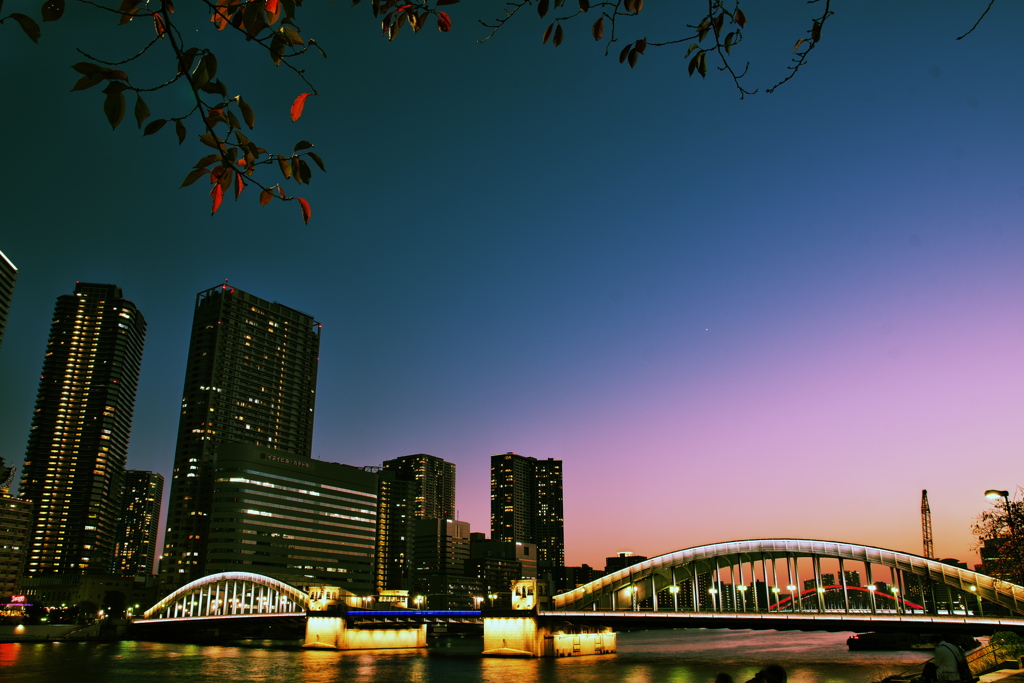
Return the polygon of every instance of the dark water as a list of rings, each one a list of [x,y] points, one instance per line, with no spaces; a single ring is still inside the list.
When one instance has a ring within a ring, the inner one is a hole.
[[[748,681],[757,670],[770,663],[783,664],[792,683],[871,683],[925,661],[929,655],[916,652],[848,652],[844,643],[848,634],[698,630],[619,633],[619,652],[615,655],[560,659],[501,659],[473,656],[480,648],[480,640],[453,641],[450,646],[423,651],[310,651],[276,648],[208,646],[133,642],[108,643],[0,644],[0,680],[4,683],[385,683],[394,682],[434,683],[710,683],[718,672],[731,673],[737,683]]]

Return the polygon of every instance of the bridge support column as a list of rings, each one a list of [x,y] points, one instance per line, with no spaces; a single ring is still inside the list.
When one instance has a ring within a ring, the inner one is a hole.
[[[512,617],[485,617],[484,622],[484,642],[483,655],[488,656],[536,657],[560,657],[610,654],[616,652],[616,634],[609,628],[599,627],[590,629],[575,627],[568,630],[543,624],[534,616]]]
[[[323,616],[308,616],[307,621],[304,648],[345,650],[360,649],[381,649],[426,648],[427,624],[416,627],[398,629],[392,628],[368,629],[349,628],[343,617]]]

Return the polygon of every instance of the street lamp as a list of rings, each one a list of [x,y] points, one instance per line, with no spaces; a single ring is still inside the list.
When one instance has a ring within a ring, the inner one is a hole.
[[[716,588],[710,588],[708,592],[711,596],[712,600],[712,610],[713,612],[717,611],[716,596],[718,592]]]
[[[800,603],[800,611],[802,611],[802,596],[797,594],[797,586],[793,584],[788,584],[786,588],[790,591],[791,597],[790,596],[791,604],[791,612],[796,610],[798,600]]]
[[[494,608],[494,602],[497,597],[498,597],[496,593],[491,593],[487,595],[490,602],[490,607]]]
[[[422,595],[418,595],[414,597],[414,605],[416,609],[420,609],[422,604],[424,600],[424,596]]]
[[[898,615],[900,612],[900,608],[899,595],[898,597],[899,589],[894,586],[890,589],[892,593],[895,605],[895,610]]]
[[[668,589],[673,598],[674,611],[677,612],[679,611],[678,600],[678,594],[680,590],[679,585],[672,585]]]
[[[781,589],[777,586],[772,588],[772,591],[774,594],[776,602],[776,612],[781,612],[780,607],[779,596]],[[770,604],[769,606],[769,612],[770,610]]]
[[[741,594],[741,601],[743,609],[742,611],[746,613],[746,592],[748,588],[746,585],[741,585],[736,588]]]

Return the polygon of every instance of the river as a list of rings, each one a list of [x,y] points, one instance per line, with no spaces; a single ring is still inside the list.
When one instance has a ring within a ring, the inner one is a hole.
[[[766,664],[779,663],[788,671],[790,683],[872,683],[925,661],[930,655],[922,652],[849,652],[845,645],[846,633],[706,630],[702,629],[620,633],[617,655],[555,659],[504,659],[479,657],[480,639],[455,639],[428,650],[377,651],[308,651],[285,647],[246,647],[191,645],[126,641],[110,643],[0,643],[0,681],[8,683],[542,683],[710,683],[719,672],[731,673],[737,683],[744,683]]]

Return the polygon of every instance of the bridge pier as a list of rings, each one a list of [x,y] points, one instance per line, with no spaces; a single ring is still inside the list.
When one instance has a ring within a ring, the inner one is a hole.
[[[616,652],[616,634],[606,627],[570,626],[566,624],[545,624],[534,615],[484,617],[484,639],[483,656],[535,657],[560,657],[610,654]]]
[[[336,616],[314,616],[312,614],[307,617],[304,648],[345,650],[372,649],[426,648],[427,624],[409,628],[386,628],[364,629],[352,628],[348,626],[344,617]]]

